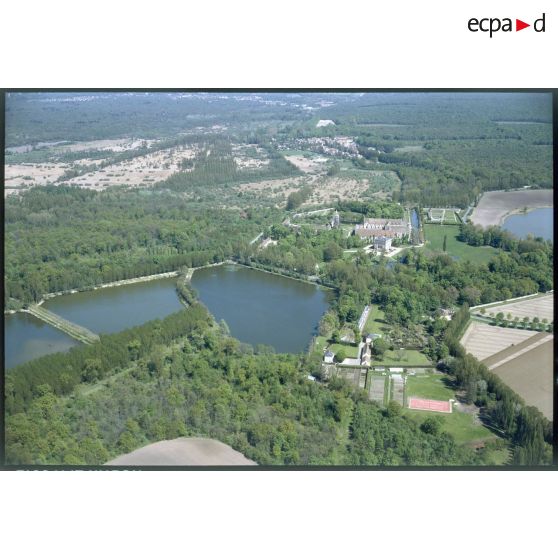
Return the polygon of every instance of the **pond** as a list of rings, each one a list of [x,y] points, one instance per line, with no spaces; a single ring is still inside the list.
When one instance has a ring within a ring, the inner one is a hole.
[[[502,228],[522,239],[526,238],[529,233],[536,237],[541,237],[547,240],[553,240],[553,208],[538,208],[526,213],[516,214],[510,216],[505,219],[503,223]]]
[[[332,292],[307,283],[241,266],[224,265],[216,267],[197,270],[192,276],[192,285],[198,293],[200,299],[219,322],[223,318],[230,329],[231,335],[243,342],[254,345],[261,344],[272,346],[276,352],[284,352],[297,353],[305,350],[316,331],[319,320],[328,308],[332,296]]]
[[[8,369],[33,359],[55,352],[66,351],[80,343],[61,331],[26,313],[19,313],[4,316],[5,326],[4,338],[5,342],[5,368]]]
[[[114,333],[146,322],[158,318],[162,318],[183,308],[176,293],[176,278],[165,278],[150,281],[59,296],[49,299],[44,303],[44,307],[68,320],[85,327],[96,333]]]
[[[59,296],[46,301],[43,306],[61,316],[96,333],[112,333],[141,324],[156,318],[162,318],[183,308],[175,291],[176,278],[162,279]],[[51,353],[68,350],[80,343],[61,331],[48,325],[31,315],[19,313],[5,316],[5,366],[8,368]]]
[[[331,292],[310,284],[239,266],[226,265],[195,271],[192,282],[202,301],[217,319],[226,321],[233,336],[246,343],[271,345],[277,352],[299,352],[305,350],[323,313],[327,310]],[[176,278],[166,278],[146,282],[58,296],[46,301],[43,307],[96,333],[113,333],[158,318],[162,318],[183,308],[175,291]],[[28,314],[19,313],[5,316],[5,367],[9,368],[50,353],[66,351],[80,343],[57,329]]]

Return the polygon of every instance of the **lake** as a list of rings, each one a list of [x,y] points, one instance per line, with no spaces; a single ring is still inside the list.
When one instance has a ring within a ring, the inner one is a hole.
[[[272,274],[235,265],[221,266],[196,270],[192,278],[192,285],[198,293],[200,299],[219,322],[223,318],[230,329],[231,335],[244,343],[270,345],[278,352],[286,352],[295,353],[305,351],[312,337],[315,333],[320,319],[328,308],[332,293],[311,284]]]
[[[61,316],[96,333],[114,333],[178,311],[184,307],[180,302],[175,290],[176,278],[166,278],[146,282],[58,296],[47,300],[43,306]],[[8,368],[54,352],[66,351],[80,343],[61,331],[28,314],[17,313],[5,316],[5,366]]]
[[[549,207],[535,209],[526,213],[512,215],[506,218],[503,223],[502,228],[522,239],[526,238],[529,233],[536,237],[541,237],[547,240],[553,240],[553,208]]]
[[[5,368],[7,369],[44,355],[56,352],[65,351],[81,343],[61,331],[45,323],[32,315],[24,313],[19,313],[4,316],[5,326],[4,338],[5,342]]]
[[[195,271],[191,281],[201,300],[218,320],[225,319],[233,336],[246,343],[271,345],[278,352],[299,352],[305,350],[323,313],[327,310],[331,293],[314,285],[239,266],[224,265]],[[113,333],[158,318],[162,318],[183,308],[175,291],[176,278],[166,278],[146,282],[58,296],[46,301],[43,307],[96,333]],[[80,343],[57,329],[28,314],[19,313],[5,316],[5,367],[9,368],[50,353],[66,351]]]
[[[96,333],[114,333],[146,322],[158,318],[162,318],[183,308],[178,298],[175,287],[177,278],[165,278],[156,280],[65,295],[58,296],[46,301],[43,306],[49,310]]]

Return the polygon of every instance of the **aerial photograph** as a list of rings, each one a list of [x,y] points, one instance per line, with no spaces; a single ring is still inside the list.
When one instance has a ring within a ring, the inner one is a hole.
[[[4,196],[4,404],[5,466],[16,468],[49,466],[123,468],[137,467],[316,468],[520,468],[546,467],[553,464],[553,320],[553,94],[544,92],[278,91],[120,91],[10,91],[5,95]]]

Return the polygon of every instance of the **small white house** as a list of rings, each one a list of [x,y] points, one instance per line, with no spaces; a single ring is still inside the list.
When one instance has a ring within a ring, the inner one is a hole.
[[[391,249],[392,245],[392,238],[384,236],[374,237],[374,250],[378,252],[383,252],[383,253],[387,252]]]
[[[331,351],[328,350],[324,355],[324,362],[327,363],[333,363],[335,354]]]

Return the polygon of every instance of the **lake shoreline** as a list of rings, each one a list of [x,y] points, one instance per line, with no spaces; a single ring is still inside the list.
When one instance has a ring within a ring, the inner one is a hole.
[[[498,226],[502,227],[504,225],[504,221],[509,217],[515,215],[526,215],[536,210],[540,209],[553,208],[553,204],[548,204],[542,205],[538,204],[537,206],[526,206],[521,208],[515,208],[506,213],[501,217],[499,221]],[[527,208],[525,212],[525,207]]]

